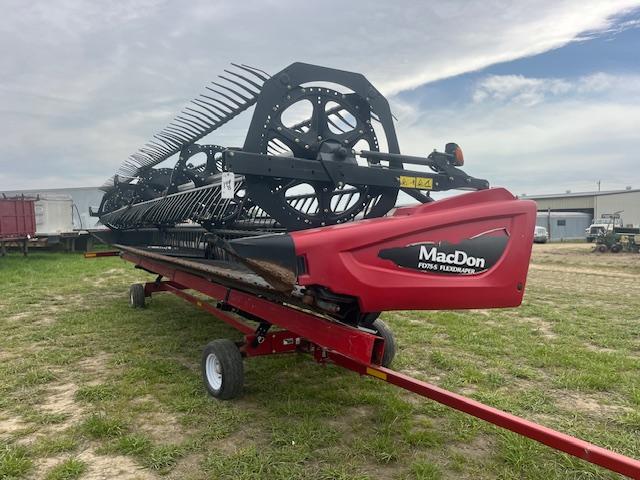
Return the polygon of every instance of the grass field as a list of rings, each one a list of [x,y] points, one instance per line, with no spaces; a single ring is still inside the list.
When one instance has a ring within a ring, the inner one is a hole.
[[[127,305],[128,284],[152,278],[118,259],[84,260],[80,255],[33,252],[27,259],[15,254],[0,259],[0,478],[91,479],[111,478],[242,479],[304,479],[616,478],[610,473],[378,381],[331,366],[320,367],[304,356],[291,355],[249,359],[245,362],[246,384],[242,399],[221,403],[207,396],[199,376],[200,349],[214,338],[238,339],[237,333],[184,301],[168,294],[155,295],[148,309],[132,310]],[[640,456],[640,255],[590,255],[588,244],[536,245],[523,307],[497,311],[399,312],[383,316],[395,333],[400,348],[393,368],[636,458]]]

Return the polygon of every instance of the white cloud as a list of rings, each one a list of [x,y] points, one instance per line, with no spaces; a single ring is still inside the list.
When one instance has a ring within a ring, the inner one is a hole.
[[[602,72],[593,74],[569,80],[560,78],[532,78],[519,75],[492,75],[482,78],[476,85],[472,95],[473,101],[477,103],[492,101],[521,104],[527,106],[532,106],[555,97],[565,97],[569,95],[593,95],[605,93],[621,93],[636,94],[640,93],[640,76],[630,75],[613,75]]]
[[[552,79],[528,78],[521,75],[493,75],[483,79],[477,86],[473,94],[473,101],[480,102],[487,100],[508,101],[530,106],[542,102],[547,95],[561,95],[566,93],[573,87],[570,83],[561,79]]]
[[[612,17],[640,4],[637,0],[540,0],[510,4],[481,1],[438,2],[402,1],[395,2],[333,1],[324,3],[283,1],[254,1],[241,2],[201,0],[187,3],[162,0],[126,0],[106,3],[87,0],[33,1],[5,0],[0,7],[0,127],[6,140],[0,146],[0,169],[4,176],[0,188],[19,188],[27,179],[42,178],[45,187],[87,183],[110,175],[121,161],[161,128],[202,86],[232,60],[249,63],[273,72],[297,60],[362,72],[387,95],[434,80],[560,47],[580,36],[581,32],[614,28]],[[232,133],[241,139],[241,131]]]
[[[504,186],[517,193],[548,193],[565,191],[594,190],[596,180],[602,180],[605,189],[620,188],[630,185],[640,188],[640,173],[637,168],[640,146],[640,138],[637,127],[640,123],[640,76],[596,74],[571,81],[560,79],[508,79],[503,82],[491,81],[490,85],[496,86],[481,103],[477,101],[476,91],[466,104],[454,110],[433,110],[413,119],[413,123],[400,130],[400,138],[404,153],[425,153],[432,147],[440,147],[450,140],[460,144],[465,152],[467,171],[473,175],[488,179],[492,185]],[[544,96],[544,101],[530,102],[537,95]]]

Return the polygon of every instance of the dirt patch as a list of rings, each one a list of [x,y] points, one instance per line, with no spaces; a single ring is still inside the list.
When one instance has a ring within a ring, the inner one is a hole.
[[[87,463],[87,472],[81,477],[85,480],[109,480],[113,479],[126,480],[151,480],[159,478],[139,465],[135,464],[131,458],[124,456],[110,456],[96,455],[94,451],[90,449],[79,454],[77,458]]]
[[[65,421],[51,426],[52,430],[63,430],[78,422],[81,416],[81,410],[75,401],[75,395],[78,389],[77,385],[70,383],[56,385],[50,389],[46,398],[40,406],[47,413],[67,415]]]
[[[494,443],[490,437],[483,435],[477,435],[470,443],[459,443],[455,444],[450,448],[454,452],[460,454],[466,458],[478,459],[487,458],[494,454],[495,450],[495,446]]]
[[[105,352],[101,352],[97,354],[97,355],[83,359],[77,364],[80,369],[84,372],[93,375],[103,377],[106,371],[110,371],[112,368],[108,364],[111,359],[111,355]]]
[[[514,316],[514,319],[520,322],[525,323],[531,325],[533,329],[537,332],[543,337],[547,339],[553,339],[557,338],[557,334],[553,331],[553,327],[551,323],[539,317],[524,317]]]
[[[183,441],[185,436],[184,429],[180,424],[176,417],[167,412],[155,411],[154,412],[144,413],[138,417],[137,422],[139,429],[151,437],[155,441],[161,443],[179,443]]]
[[[181,480],[185,478],[203,478],[207,478],[203,474],[201,465],[205,457],[201,454],[192,454],[180,460],[176,465],[169,475],[164,478],[172,480]]]
[[[18,357],[14,354],[7,351],[2,350],[1,352],[0,350],[0,362],[11,361]]]
[[[33,325],[38,326],[48,326],[54,324],[56,321],[55,317],[46,315],[42,315],[44,316],[38,316],[37,320],[33,322]]]
[[[34,461],[34,470],[33,474],[28,477],[35,480],[36,480],[45,478],[46,474],[54,467],[65,460],[70,457],[64,456],[41,458]]]
[[[28,318],[32,317],[32,313],[28,312],[19,312],[21,313],[14,314],[7,317],[6,320],[9,322],[16,322],[28,319]]]
[[[352,426],[356,425],[362,425],[370,422],[375,416],[375,410],[370,406],[360,405],[348,408],[344,414],[337,418],[331,419],[326,421],[328,425],[342,433],[342,441],[346,443],[350,443],[358,439],[358,435]]]
[[[0,439],[5,438],[28,427],[28,424],[18,417],[9,417],[0,419]]]
[[[632,408],[620,405],[613,405],[605,402],[605,399],[583,393],[578,394],[565,392],[561,395],[554,395],[555,403],[562,409],[570,411],[578,411],[593,415],[602,415],[609,416],[612,414],[616,414],[628,412],[633,412]]]
[[[585,343],[584,345],[586,349],[592,351],[600,353],[615,353],[618,351],[617,350],[609,348],[599,346],[589,343]]]

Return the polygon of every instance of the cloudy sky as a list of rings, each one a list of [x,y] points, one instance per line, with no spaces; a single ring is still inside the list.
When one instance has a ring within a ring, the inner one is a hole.
[[[397,128],[403,153],[420,155],[453,140],[464,148],[468,172],[519,194],[593,190],[600,179],[605,190],[640,184],[640,0],[449,1],[360,1],[300,2],[123,0],[107,2],[84,0],[25,1],[0,0],[0,132],[0,190],[100,185],[124,160],[155,133],[230,62],[248,63],[274,73],[295,60],[362,72],[387,96],[398,119]],[[228,145],[242,145],[245,131],[242,120],[211,141]]]

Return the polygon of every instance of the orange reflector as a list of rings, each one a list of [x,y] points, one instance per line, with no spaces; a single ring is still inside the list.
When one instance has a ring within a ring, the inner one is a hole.
[[[371,376],[387,381],[387,374],[378,370],[368,367],[366,369],[366,373]]]
[[[464,166],[464,158],[462,150],[456,143],[448,143],[445,147],[445,152],[449,155],[453,156],[453,160],[451,163],[455,166]]]
[[[454,151],[454,158],[455,156],[454,165],[457,166],[463,166],[464,164],[464,158],[462,150],[459,146],[457,146]]]

